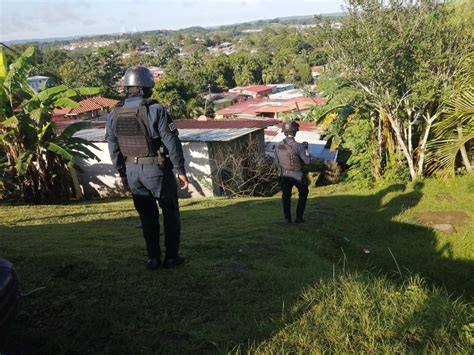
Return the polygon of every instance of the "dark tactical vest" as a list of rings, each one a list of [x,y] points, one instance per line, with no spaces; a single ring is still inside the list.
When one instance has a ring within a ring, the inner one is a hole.
[[[126,158],[134,158],[155,157],[161,154],[164,148],[160,138],[153,139],[150,135],[148,119],[148,107],[157,101],[143,100],[138,107],[120,107],[113,111],[112,124],[116,134],[121,153]]]
[[[276,149],[276,153],[277,157],[281,170],[282,175],[285,175],[285,173],[297,173],[302,172],[302,164],[299,156],[295,150],[297,142],[293,141],[287,142],[284,140],[277,145]]]

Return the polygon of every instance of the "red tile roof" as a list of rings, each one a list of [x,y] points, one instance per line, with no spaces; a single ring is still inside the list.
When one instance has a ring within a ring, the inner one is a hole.
[[[272,89],[271,87],[263,85],[256,85],[252,86],[242,87],[241,90],[244,91],[256,92],[257,93],[267,91],[271,91]]]
[[[182,119],[178,120],[174,120],[175,124],[178,129],[226,129],[253,128],[265,128],[279,123],[281,121],[272,119],[260,120],[253,119],[245,120],[215,120],[199,121],[191,119]]]
[[[120,101],[112,99],[97,96],[82,100],[78,102],[79,106],[75,108],[55,108],[52,114],[53,116],[76,115],[92,111],[99,110],[104,108],[113,107]]]
[[[99,105],[103,107],[115,107],[120,101],[118,100],[97,96],[95,97],[91,97],[90,100],[91,100]]]
[[[75,115],[83,113],[102,109],[102,106],[94,102],[94,101],[90,99],[86,99],[78,102],[79,106],[75,108],[73,108],[70,112],[66,113],[69,115]]]

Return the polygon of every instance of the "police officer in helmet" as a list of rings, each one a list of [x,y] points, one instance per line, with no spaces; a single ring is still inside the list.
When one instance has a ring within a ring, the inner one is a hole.
[[[282,130],[286,137],[276,147],[275,156],[280,169],[280,183],[282,191],[282,197],[284,217],[287,223],[292,223],[291,206],[291,197],[293,185],[297,187],[299,195],[296,213],[295,223],[300,223],[304,222],[303,216],[309,191],[307,177],[303,170],[304,165],[309,165],[311,158],[308,149],[308,142],[301,143],[295,142],[295,136],[299,129],[299,124],[294,121],[287,121],[283,123]]]
[[[134,205],[140,217],[148,256],[147,268],[153,270],[162,266],[169,268],[182,264],[185,259],[178,254],[180,240],[180,218],[177,191],[178,187],[173,168],[177,171],[179,180],[183,189],[187,188],[189,183],[185,172],[182,146],[178,136],[178,132],[167,110],[156,101],[150,99],[154,85],[154,79],[148,68],[141,66],[132,66],[126,72],[124,78],[124,85],[127,96],[123,104],[114,109],[107,119],[106,137],[112,162],[118,171],[124,185],[128,187],[132,193]],[[156,201],[158,202],[163,214],[165,249],[163,264],[161,262],[159,213]]]

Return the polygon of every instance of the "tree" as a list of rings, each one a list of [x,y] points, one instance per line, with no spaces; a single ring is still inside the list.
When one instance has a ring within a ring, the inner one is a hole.
[[[167,107],[173,118],[179,119],[184,118],[191,118],[195,109],[203,106],[203,99],[195,91],[193,86],[185,81],[164,77],[158,81],[153,90],[152,98],[158,100],[163,105]]]
[[[159,48],[156,55],[158,58],[158,65],[161,66],[166,66],[170,60],[177,57],[179,53],[179,49],[178,49],[174,46],[170,44],[165,44]]]
[[[58,135],[54,130],[55,124],[51,120],[51,112],[54,107],[76,107],[77,103],[72,100],[74,96],[95,94],[99,90],[82,88],[72,90],[63,85],[52,87],[37,93],[29,86],[26,79],[34,62],[36,52],[33,47],[29,47],[10,67],[8,73],[4,68],[0,70],[0,75],[6,74],[0,92],[4,102],[0,112],[0,157],[6,157],[0,164],[0,175],[2,179],[2,185],[3,195],[20,191],[22,198],[29,203],[39,203],[63,201],[68,199],[70,190],[69,168],[74,167],[74,157],[95,158],[94,154],[87,148],[93,144],[82,139],[73,137],[74,133],[85,127],[86,123],[77,123],[70,126],[62,133]]]
[[[383,127],[388,126],[397,150],[403,157],[409,169],[411,178],[416,179],[424,174],[426,151],[432,126],[440,117],[442,98],[449,93],[452,88],[459,58],[465,53],[470,40],[467,25],[452,20],[455,14],[450,4],[443,4],[433,0],[348,0],[346,9],[347,13],[340,30],[325,29],[333,34],[327,43],[330,61],[335,66],[337,71],[346,73],[352,83],[364,93],[366,102],[376,113],[378,138]]]
[[[206,63],[206,67],[207,75],[211,80],[210,85],[215,87],[221,90],[227,90],[236,86],[234,78],[234,73],[232,63],[230,59],[227,55],[220,55],[211,59]]]
[[[453,175],[455,171],[457,157],[460,155],[467,172],[472,173],[474,171],[466,149],[474,139],[474,52],[471,52],[464,60],[462,64],[462,68],[457,79],[457,87],[453,95],[446,100],[444,109],[441,121],[434,125],[434,138],[429,147],[432,154],[428,159],[431,164],[430,170],[435,171],[439,170],[446,175]]]
[[[95,53],[88,53],[84,56],[80,56],[74,59],[67,60],[58,70],[63,83],[71,87],[92,86],[101,88],[103,93],[110,96],[117,96],[115,86],[125,69],[120,60],[118,53],[109,48],[101,48]]]
[[[214,118],[215,116],[214,104],[213,101],[209,100],[207,100],[206,103],[204,115],[209,118]]]
[[[234,53],[230,56],[233,68],[234,76],[235,81],[238,86],[245,86],[255,84],[259,84],[262,80],[262,69],[258,61],[250,54],[243,52]]]
[[[44,75],[50,77],[54,81],[58,82],[62,82],[60,74],[59,69],[69,58],[69,57],[66,51],[62,49],[50,49],[43,52],[41,59],[38,66],[37,70],[35,71],[37,75]]]

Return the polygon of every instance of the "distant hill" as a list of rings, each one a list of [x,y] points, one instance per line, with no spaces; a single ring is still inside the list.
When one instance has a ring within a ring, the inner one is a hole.
[[[175,32],[186,33],[206,33],[214,31],[242,31],[248,29],[252,29],[261,28],[272,24],[297,25],[312,24],[315,15],[306,15],[304,16],[294,16],[282,17],[271,19],[264,19],[253,21],[240,23],[206,27],[196,26],[175,30],[160,30],[144,31],[136,33],[150,34],[155,33],[155,34]],[[43,38],[20,40],[4,41],[7,45],[14,44],[37,43],[44,44],[58,42],[66,42],[81,39],[93,39],[100,37],[103,39],[120,35],[119,33],[113,33],[109,34],[82,35],[48,38]],[[338,12],[339,13],[317,14],[321,16],[331,18],[339,18],[344,16],[344,13]]]

